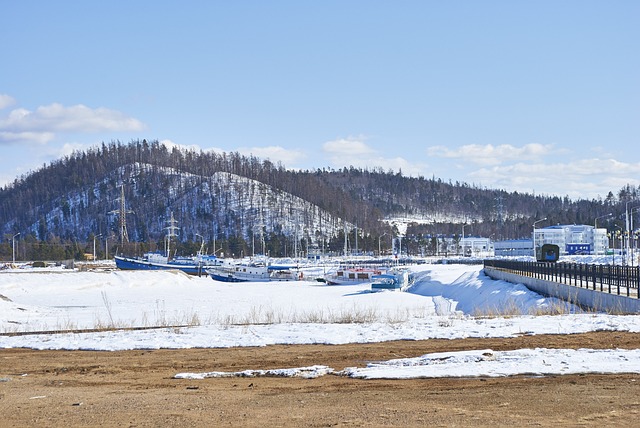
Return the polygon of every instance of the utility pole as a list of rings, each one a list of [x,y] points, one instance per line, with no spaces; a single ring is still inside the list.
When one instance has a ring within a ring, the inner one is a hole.
[[[354,234],[355,246],[355,255],[359,254],[358,253],[358,230],[357,221],[355,224]]]
[[[122,244],[129,241],[127,230],[126,221],[126,214],[134,212],[126,209],[125,197],[124,192],[124,184],[122,184],[121,187],[120,206],[119,210],[114,210],[109,212],[109,214],[118,214],[119,218],[119,222],[120,242]]]
[[[532,238],[533,246],[533,255],[536,260],[537,258],[537,253],[535,244],[536,242],[535,236],[536,224],[543,221],[547,220],[546,216],[545,218],[538,220],[533,223],[533,234]]]
[[[100,237],[103,235],[101,234],[97,235],[94,235],[93,240],[93,262],[97,261],[96,260],[96,238]]]
[[[465,244],[464,239],[465,241],[465,230],[464,232],[465,226],[468,224],[464,223],[462,225],[462,237],[461,241],[462,255],[463,257],[466,256],[465,249]]]
[[[625,261],[629,256],[630,252],[630,232],[629,211],[629,205],[630,201],[627,201],[625,207],[625,226],[627,238],[625,246],[626,249],[624,257]]]
[[[13,258],[12,256],[13,264],[15,264],[15,238],[20,235],[20,232],[14,235],[13,234],[12,241],[12,252]]]
[[[171,212],[170,220],[168,220],[169,226],[165,228],[167,232],[165,239],[165,253],[168,261],[171,257],[170,253],[171,251],[171,239],[178,236],[176,231],[180,229],[177,225],[176,227],[177,221],[174,217],[173,212]]]

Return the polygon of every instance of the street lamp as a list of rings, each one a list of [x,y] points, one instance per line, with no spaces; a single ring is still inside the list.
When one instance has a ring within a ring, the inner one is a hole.
[[[536,224],[543,221],[547,220],[546,216],[545,218],[538,220],[533,223],[533,239],[532,237],[533,245],[533,255],[535,259],[537,256],[536,248],[535,243],[535,234]]]
[[[386,235],[388,234],[386,232],[380,235],[379,236],[379,250],[378,252],[380,258],[381,255],[381,238]]]
[[[595,218],[594,223],[594,229],[597,229],[597,220],[603,218],[607,218],[612,216],[612,213],[608,213],[608,214],[601,216]]]
[[[629,236],[630,234],[630,224],[629,219],[630,221],[629,212],[629,204],[633,201],[627,201],[625,205],[625,226],[627,237],[627,241],[625,246],[624,242],[623,240],[623,245],[626,249],[625,256],[623,257],[627,258],[629,256],[630,250]]]
[[[634,259],[633,261],[634,255],[635,243],[636,237],[634,232],[633,221],[633,216],[634,212],[636,212],[640,211],[640,207],[635,207],[631,209],[630,214],[630,239],[633,239],[631,247],[631,264],[633,267]]]
[[[624,230],[621,226],[617,225],[615,225],[613,236],[613,243],[614,249],[613,254],[613,263],[615,266],[615,256],[616,240],[616,236],[620,236],[619,237],[618,241],[620,249],[620,254],[622,257],[622,251],[624,239]],[[623,266],[624,264],[624,258],[622,258]]]
[[[94,235],[93,240],[93,260],[95,263],[96,259],[96,238],[100,237],[103,235],[101,234],[97,235]]]
[[[604,215],[596,217],[594,220],[594,224],[593,237],[593,254],[597,254],[597,244],[596,237],[597,223],[598,219],[607,218],[608,218],[612,217],[612,213],[609,213]]]
[[[465,222],[463,225],[462,223],[462,237],[461,241],[462,255],[464,258],[465,254],[465,249],[464,244],[465,234],[464,230],[467,225]]]
[[[12,256],[13,264],[15,264],[15,238],[20,235],[20,233],[16,233],[18,234],[13,235],[12,240],[12,250],[13,258]]]

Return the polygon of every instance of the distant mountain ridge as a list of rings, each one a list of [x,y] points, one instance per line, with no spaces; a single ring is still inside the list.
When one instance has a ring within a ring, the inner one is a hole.
[[[550,224],[592,223],[594,218],[616,208],[625,200],[637,198],[637,190],[628,186],[615,197],[610,193],[606,200],[575,201],[555,196],[542,196],[482,188],[462,183],[446,183],[439,179],[414,178],[376,168],[366,170],[348,167],[338,170],[291,171],[269,161],[233,153],[199,152],[176,148],[170,149],[160,143],[143,140],[125,144],[114,142],[70,155],[21,178],[0,190],[0,232],[5,236],[20,233],[37,241],[68,240],[85,242],[97,235],[118,237],[118,215],[120,194],[123,186],[127,208],[127,228],[130,241],[145,242],[162,240],[167,221],[172,212],[180,224],[180,241],[234,242],[248,252],[249,245],[280,252],[288,245],[316,246],[330,242],[336,250],[344,244],[344,233],[359,233],[349,241],[361,240],[363,246],[375,247],[381,236],[392,234],[387,223],[381,221],[392,219],[413,223],[408,232],[414,234],[458,234],[463,223],[468,234],[517,239],[530,234],[532,221],[548,216]]]

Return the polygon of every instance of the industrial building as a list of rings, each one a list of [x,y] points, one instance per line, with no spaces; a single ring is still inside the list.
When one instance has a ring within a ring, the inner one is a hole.
[[[507,240],[497,241],[493,243],[495,256],[508,256],[512,257],[527,256],[531,256],[533,253],[533,241],[530,239],[520,239],[516,240]]]

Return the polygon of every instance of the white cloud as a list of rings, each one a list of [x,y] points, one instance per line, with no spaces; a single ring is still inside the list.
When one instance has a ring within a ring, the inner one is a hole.
[[[167,139],[163,139],[165,140],[160,140],[159,143],[163,145],[170,151],[174,149],[175,148],[177,148],[181,150],[191,150],[196,152],[200,152],[202,149],[197,145],[184,145],[175,143],[171,140]]]
[[[38,107],[34,112],[20,107],[11,111],[8,115],[0,118],[0,142],[30,142],[40,144],[44,144],[54,139],[57,133],[92,133],[105,132],[142,131],[146,126],[138,120],[127,116],[121,112],[101,107],[93,109],[83,105],[77,105],[66,107],[58,103],[49,105]],[[14,99],[10,97],[0,98],[0,104],[9,102]]]
[[[6,132],[0,131],[0,143],[28,143],[45,144],[54,139],[55,138],[55,134],[51,132]]]
[[[249,148],[245,147],[232,150],[246,156],[252,155],[261,159],[268,159],[274,162],[281,162],[287,167],[307,156],[304,152],[299,150],[289,150],[279,146],[268,146],[266,147],[255,147]],[[170,150],[177,148],[187,150],[221,153],[220,154],[226,153],[229,151],[216,147],[212,147],[204,149],[197,145],[188,145],[178,144],[168,139],[164,139],[159,141]]]
[[[248,156],[252,155],[261,159],[268,159],[274,162],[281,162],[288,167],[298,161],[299,161],[307,156],[303,151],[286,149],[280,146],[269,146],[265,147],[261,147],[241,148],[234,150],[243,155]],[[228,151],[215,147],[204,149],[197,145],[188,145],[178,144],[168,139],[166,139],[159,142],[164,145],[170,150],[177,148],[186,150],[214,152],[222,154]]]
[[[95,144],[71,143],[66,143],[61,147],[50,151],[51,157],[56,158],[60,158],[66,156],[72,155],[75,151],[85,151],[91,147],[95,147]]]
[[[8,95],[4,94],[0,94],[0,110],[8,107],[15,104],[15,102],[16,102],[14,98]]]
[[[374,154],[375,150],[370,147],[363,141],[363,137],[358,138],[343,138],[323,143],[323,151],[327,152],[333,159],[344,160],[344,156],[351,157],[366,156]]]
[[[567,195],[573,199],[588,199],[606,196],[611,191],[616,192],[628,183],[635,186],[640,185],[640,163],[621,162],[606,154],[602,148],[585,148],[583,153],[573,153],[553,145],[529,144],[519,147],[507,144],[495,146],[487,143],[487,145],[466,145],[454,148],[433,145],[426,150],[428,155],[439,158],[439,162],[433,162],[436,174],[443,177],[456,175],[455,180],[462,181],[492,188],[513,191],[563,196]]]
[[[144,124],[136,119],[128,117],[121,112],[101,107],[93,109],[80,104],[74,106],[66,107],[58,103],[39,107],[33,112],[22,108],[13,110],[5,120],[0,121],[0,129],[15,131],[40,131],[63,132],[87,132],[91,133],[109,131],[140,131],[145,128]]]
[[[300,150],[293,150],[284,148],[280,146],[268,146],[264,147],[241,148],[237,151],[245,156],[252,155],[262,159],[268,159],[273,162],[279,162],[288,167],[295,165],[298,162],[306,158],[306,154]]]
[[[333,140],[323,144],[323,151],[328,154],[332,166],[339,168],[352,166],[359,168],[369,168],[378,167],[384,170],[402,171],[403,175],[414,176],[424,175],[425,165],[412,163],[402,157],[386,158],[381,155],[374,149],[364,142],[364,137],[350,137]]]
[[[534,143],[518,147],[507,144],[495,146],[491,144],[483,145],[478,145],[474,144],[461,146],[455,149],[450,149],[444,146],[434,146],[427,148],[427,155],[434,157],[461,159],[465,161],[483,165],[498,165],[508,161],[519,160],[535,160],[540,159],[552,152],[553,146]]]
[[[426,166],[425,164],[417,163],[413,163],[401,157],[390,158],[376,157],[378,158],[366,159],[364,163],[359,166],[365,167],[378,166],[384,170],[401,171],[404,176],[412,176],[414,177],[423,176],[425,172]]]
[[[588,199],[606,196],[610,190],[615,192],[627,184],[636,186],[640,184],[640,163],[626,163],[611,159],[589,158],[566,162],[546,163],[518,163],[481,169],[469,172],[467,176],[473,181],[479,181],[484,185],[493,188],[558,195],[562,196],[567,195],[574,199]]]

